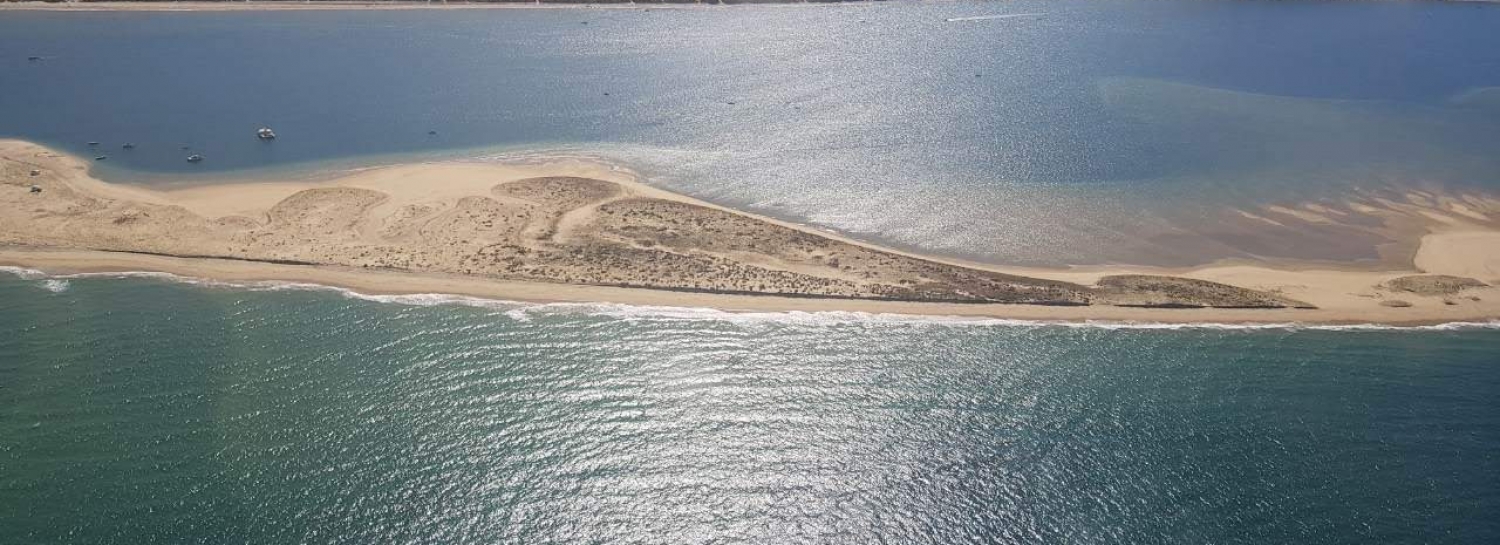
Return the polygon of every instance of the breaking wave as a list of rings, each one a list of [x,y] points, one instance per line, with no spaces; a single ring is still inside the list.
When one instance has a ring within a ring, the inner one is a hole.
[[[1450,322],[1426,325],[1348,324],[1316,324],[1293,322],[1265,323],[1183,323],[1095,320],[1074,321],[1056,320],[1037,320],[838,311],[740,312],[698,307],[649,306],[612,303],[538,303],[434,293],[388,295],[364,293],[341,287],[310,283],[275,281],[232,282],[145,271],[53,274],[22,267],[0,266],[0,271],[28,280],[39,281],[44,288],[54,292],[67,291],[70,280],[96,278],[110,279],[143,278],[204,287],[245,290],[254,292],[307,291],[334,292],[346,298],[377,303],[413,306],[462,306],[495,310],[516,321],[529,321],[537,317],[580,315],[600,316],[624,320],[663,321],[720,321],[738,323],[773,323],[807,325],[867,324],[871,325],[960,326],[1134,330],[1297,331],[1433,331],[1500,330],[1500,320]]]

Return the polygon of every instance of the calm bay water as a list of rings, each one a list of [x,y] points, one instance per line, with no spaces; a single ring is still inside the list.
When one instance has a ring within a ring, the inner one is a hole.
[[[421,155],[590,154],[631,165],[658,183],[715,201],[811,222],[884,242],[988,261],[1021,264],[1127,262],[1181,265],[1228,257],[1372,258],[1371,241],[1298,236],[1248,242],[1246,233],[1214,234],[1223,208],[1350,197],[1352,191],[1416,187],[1500,191],[1500,23],[1500,7],[1465,3],[1091,2],[1052,0],[667,9],[533,9],[476,11],[255,13],[3,13],[0,23],[0,134],[41,140],[87,156],[106,154],[100,174],[119,180],[160,181],[162,173],[199,175],[271,168],[311,169]],[[282,135],[273,145],[252,138],[262,123]],[[190,152],[208,157],[201,165],[183,161]]]
[[[153,279],[0,277],[0,540],[9,543],[227,543],[1037,543],[1487,543],[1500,539],[1500,404],[1500,330],[1366,331],[1081,328],[832,315],[724,315],[711,312],[598,306],[422,305],[355,299],[330,291],[268,291],[180,284]]]

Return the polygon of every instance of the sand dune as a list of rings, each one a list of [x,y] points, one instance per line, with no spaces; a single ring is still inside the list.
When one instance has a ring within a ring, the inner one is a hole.
[[[439,163],[364,169],[326,182],[221,184],[163,191],[104,183],[89,176],[85,162],[23,141],[2,141],[0,151],[0,262],[66,270],[146,269],[220,278],[316,281],[389,293],[406,293],[439,287],[455,293],[535,300],[596,300],[657,304],[693,304],[731,308],[838,309],[1029,317],[1194,320],[1317,321],[1435,321],[1500,317],[1496,287],[1465,285],[1463,297],[1405,292],[1416,304],[1400,308],[1380,305],[1389,280],[1409,274],[1330,271],[1280,271],[1258,267],[1219,267],[1165,274],[1152,270],[1024,271],[961,264],[894,251],[704,203],[640,184],[627,173],[602,165],[572,160],[538,165]],[[1435,234],[1424,240],[1422,259],[1428,272],[1488,273],[1495,257],[1474,249],[1494,240],[1467,233]]]

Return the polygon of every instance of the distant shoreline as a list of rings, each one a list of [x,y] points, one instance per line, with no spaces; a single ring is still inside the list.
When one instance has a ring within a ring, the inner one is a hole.
[[[1423,237],[1410,270],[1378,271],[1276,268],[1267,264],[1221,265],[1171,271],[1141,267],[1038,269],[984,266],[901,252],[705,203],[635,182],[629,173],[582,161],[520,165],[441,162],[370,168],[325,181],[253,182],[159,190],[102,182],[87,176],[88,162],[22,141],[0,141],[0,263],[51,272],[160,271],[188,277],[233,281],[293,281],[334,286],[380,295],[435,293],[532,302],[602,302],[652,306],[707,307],[735,311],[837,311],[1075,321],[1097,320],[1193,323],[1429,324],[1500,319],[1500,229],[1460,220],[1500,214],[1500,207],[1416,212],[1448,220]],[[1474,279],[1491,285],[1453,284],[1448,278]]]

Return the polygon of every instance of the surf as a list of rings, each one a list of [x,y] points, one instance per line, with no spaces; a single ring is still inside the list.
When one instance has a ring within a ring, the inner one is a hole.
[[[1120,321],[1104,320],[1038,320],[844,311],[741,312],[701,307],[656,306],[598,302],[530,302],[441,293],[373,294],[342,287],[314,283],[279,281],[225,281],[149,271],[94,272],[55,274],[24,267],[0,266],[0,271],[28,281],[55,293],[67,292],[73,280],[100,279],[138,279],[167,282],[209,289],[231,289],[252,292],[330,292],[345,298],[374,303],[421,307],[450,306],[478,308],[492,310],[518,322],[527,322],[544,317],[592,316],[631,321],[690,322],[712,321],[739,324],[774,324],[812,326],[860,325],[1095,329],[1103,330],[1220,331],[1296,331],[1395,332],[1500,330],[1500,320],[1478,321],[1459,321],[1420,325],[1357,324],[1325,324],[1294,322],[1253,323]]]

